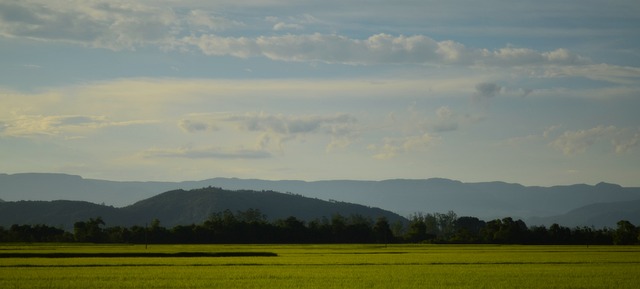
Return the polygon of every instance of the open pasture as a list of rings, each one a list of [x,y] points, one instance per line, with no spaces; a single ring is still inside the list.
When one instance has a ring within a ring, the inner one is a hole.
[[[391,245],[387,246],[369,245],[151,245],[147,249],[142,245],[68,245],[39,244],[35,245],[0,245],[0,288],[263,288],[573,288],[636,288],[640,282],[640,247],[608,246],[515,246],[471,245]]]

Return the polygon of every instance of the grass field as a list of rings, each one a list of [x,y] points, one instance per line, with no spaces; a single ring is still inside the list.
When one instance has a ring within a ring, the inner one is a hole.
[[[0,245],[0,288],[236,288],[546,288],[638,288],[640,281],[640,247],[608,246],[515,246],[465,245],[392,245],[386,246],[366,245],[165,245],[139,246],[117,245]]]

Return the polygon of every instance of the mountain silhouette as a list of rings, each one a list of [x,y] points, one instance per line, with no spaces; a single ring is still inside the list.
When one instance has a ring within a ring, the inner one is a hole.
[[[252,191],[248,190],[232,191],[211,187],[201,189],[169,191],[122,208],[118,208],[81,201],[28,201],[6,202],[0,203],[0,226],[10,226],[14,224],[44,224],[72,230],[74,222],[87,220],[91,218],[101,217],[108,226],[131,226],[136,225],[143,226],[155,219],[159,220],[163,226],[170,227],[178,225],[198,224],[206,220],[211,214],[228,210],[234,213],[251,209],[258,209],[271,221],[282,219],[292,216],[304,221],[310,221],[315,219],[330,218],[337,214],[345,216],[358,215],[370,218],[374,220],[379,217],[385,217],[391,222],[407,222],[405,218],[397,214],[377,208],[372,208],[360,205],[342,202],[333,202],[271,191]]]
[[[532,218],[529,223],[536,224],[548,224],[557,223],[568,227],[585,226],[593,226],[599,228],[604,227],[615,228],[618,221],[622,220],[626,220],[636,225],[640,225],[640,199],[631,201],[604,203],[598,203],[585,206],[572,210],[564,214],[555,216],[536,218]]]
[[[8,175],[0,173],[0,197],[6,201],[31,200],[77,200],[126,208],[141,200],[150,198],[162,192],[197,189],[211,186],[234,191],[244,190],[284,192],[327,201],[334,200],[392,211],[406,217],[416,213],[446,212],[453,209],[459,216],[473,216],[486,220],[508,217],[525,220],[529,224],[550,224],[544,217],[561,216],[575,209],[594,204],[636,201],[640,199],[640,188],[626,187],[602,182],[595,185],[580,184],[552,186],[548,187],[532,186],[494,181],[471,183],[439,178],[423,179],[397,179],[377,181],[338,180],[314,181],[281,180],[277,181],[250,179],[224,178],[215,178],[198,181],[172,182],[123,182],[87,179],[74,175],[28,173]],[[580,225],[591,226],[596,224],[583,221]],[[270,217],[277,216],[277,212],[269,212]]]

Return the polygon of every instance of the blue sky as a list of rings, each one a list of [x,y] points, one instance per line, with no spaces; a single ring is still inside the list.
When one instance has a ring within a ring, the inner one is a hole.
[[[59,172],[112,180],[195,180],[216,177],[317,180],[330,179],[450,178],[468,182],[496,180],[534,185],[610,182],[640,187],[640,4],[636,1],[220,1],[62,1],[0,0],[0,173]]]

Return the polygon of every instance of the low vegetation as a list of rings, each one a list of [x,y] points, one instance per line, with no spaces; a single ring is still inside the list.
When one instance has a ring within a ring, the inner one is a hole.
[[[304,288],[608,288],[636,288],[639,283],[640,248],[633,246],[541,246],[499,245],[428,245],[420,244],[366,245],[152,245],[145,249],[145,245],[59,245],[42,243],[29,245],[17,244],[0,246],[1,253],[76,254],[119,254],[162,253],[166,256],[130,257],[19,258],[0,258],[0,288]],[[182,257],[170,256],[178,252],[274,252],[278,257],[256,257],[240,256],[218,257]]]

